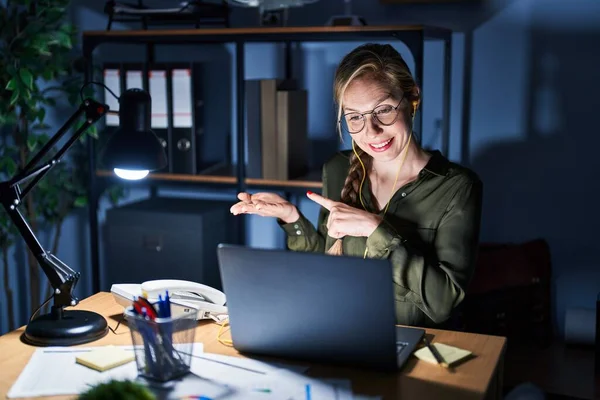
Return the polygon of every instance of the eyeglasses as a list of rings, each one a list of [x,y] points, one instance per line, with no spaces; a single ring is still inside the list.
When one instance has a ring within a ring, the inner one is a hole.
[[[371,114],[379,124],[387,126],[391,125],[396,122],[399,114],[399,107],[402,101],[402,98],[397,106],[385,105],[380,105],[370,111],[362,113],[356,112],[347,113],[343,115],[339,122],[343,130],[351,134],[356,134],[363,130],[366,122],[366,115]]]

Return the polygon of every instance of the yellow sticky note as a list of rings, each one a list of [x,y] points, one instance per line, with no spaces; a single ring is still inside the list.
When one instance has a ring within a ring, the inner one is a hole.
[[[108,370],[135,360],[135,356],[133,351],[128,351],[121,348],[109,345],[110,346],[103,346],[90,352],[80,355],[76,357],[76,362],[88,367],[102,372]]]
[[[471,355],[472,352],[452,346],[441,343],[431,343],[449,366]],[[434,364],[437,364],[437,360],[431,352],[428,347],[425,346],[414,352],[414,355],[421,360]]]

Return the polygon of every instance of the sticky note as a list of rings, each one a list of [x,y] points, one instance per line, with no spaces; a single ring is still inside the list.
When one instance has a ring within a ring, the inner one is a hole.
[[[90,352],[80,355],[76,357],[76,362],[88,367],[102,372],[108,370],[135,360],[135,356],[133,351],[128,351],[121,348],[109,345],[100,347]]]
[[[431,343],[449,366],[471,355],[472,352],[452,346],[441,343]],[[437,360],[431,352],[427,347],[423,347],[418,350],[414,352],[414,355],[421,360],[434,364],[437,364]]]

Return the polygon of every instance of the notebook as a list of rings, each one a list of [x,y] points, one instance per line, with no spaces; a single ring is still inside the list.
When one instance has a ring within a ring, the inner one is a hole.
[[[451,365],[470,356],[473,352],[466,350],[462,349],[452,346],[441,343],[432,343],[432,344],[442,357],[447,364]],[[421,360],[434,364],[437,364],[436,358],[427,347],[423,347],[418,350],[414,352],[414,355]]]

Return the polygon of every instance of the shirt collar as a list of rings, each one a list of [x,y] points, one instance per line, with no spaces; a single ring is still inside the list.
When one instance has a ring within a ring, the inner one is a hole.
[[[442,155],[440,151],[436,150],[432,150],[434,151],[429,151],[431,157],[428,162],[424,168],[424,170],[439,176],[445,176],[449,172],[450,166],[450,161]]]

